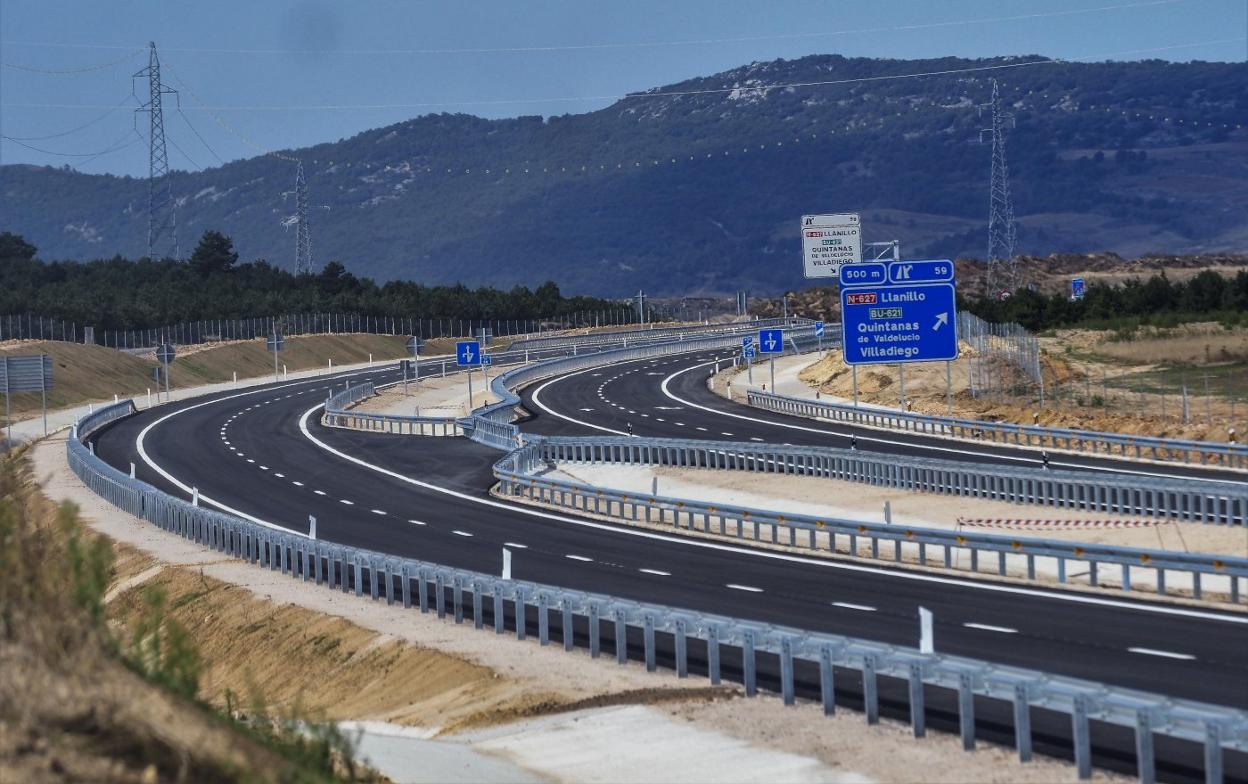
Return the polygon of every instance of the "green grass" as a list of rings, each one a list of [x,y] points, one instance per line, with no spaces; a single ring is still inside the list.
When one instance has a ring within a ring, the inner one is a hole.
[[[1214,397],[1228,399],[1232,396],[1238,401],[1248,398],[1248,361],[1206,367],[1187,365],[1172,365],[1141,373],[1134,373],[1127,376],[1109,377],[1105,382],[1111,387],[1158,394],[1180,394],[1185,382],[1189,397],[1196,398],[1205,396],[1205,380],[1207,376],[1209,394]]]

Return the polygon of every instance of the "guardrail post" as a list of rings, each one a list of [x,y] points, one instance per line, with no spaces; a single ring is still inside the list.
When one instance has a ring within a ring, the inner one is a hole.
[[[563,646],[565,651],[571,651],[574,646],[573,614],[570,600],[565,597],[561,600],[561,626]]]
[[[525,640],[527,636],[527,608],[525,602],[525,591],[522,587],[517,587],[514,595],[516,634],[516,640]]]
[[[1029,762],[1032,758],[1032,741],[1029,698],[1029,687],[1025,684],[1015,684],[1013,704],[1015,741],[1019,762]]]
[[[445,585],[441,573],[435,571],[434,580],[435,595],[434,600],[438,619],[444,619],[446,615],[445,600]]]
[[[549,643],[549,599],[546,591],[539,592],[537,604],[538,614],[539,646],[547,646]]]
[[[314,570],[315,582],[318,586],[322,584],[322,571],[321,556],[319,551],[314,551],[312,554],[314,565]]]
[[[617,607],[615,610],[615,648],[617,663],[623,666],[627,661],[627,642],[626,613],[625,609]]]
[[[834,671],[832,659],[832,649],[826,645],[820,649],[820,678],[821,700],[824,715],[833,715],[835,711]]]
[[[1151,712],[1147,709],[1140,709],[1136,715],[1135,740],[1137,763],[1137,774],[1140,784],[1152,784],[1156,781],[1154,746]]]
[[[358,553],[353,556],[354,578],[354,585],[355,595],[358,597],[362,596],[363,591],[362,574],[362,557]]]
[[[923,683],[923,666],[921,662],[912,662],[909,667],[909,698],[910,714],[913,736],[917,738],[924,737],[926,733],[925,728],[925,709]]]
[[[418,601],[421,613],[428,613],[429,609],[427,580],[423,570],[418,569],[417,573]]]
[[[378,599],[380,586],[379,571],[376,560],[370,558],[369,563],[370,587],[371,600],[375,601]]]
[[[781,687],[783,703],[787,706],[792,706],[795,702],[794,675],[793,648],[793,641],[791,637],[786,636],[781,639],[780,664]]]
[[[1223,781],[1223,754],[1221,746],[1221,727],[1213,722],[1205,722],[1206,736],[1204,746],[1204,757],[1205,779],[1207,784],[1216,784]]]
[[[877,724],[879,720],[879,710],[875,654],[865,654],[863,658],[862,678],[863,688],[864,710],[868,724]]]
[[[676,667],[678,678],[686,678],[688,674],[687,657],[687,625],[685,619],[677,619],[675,622],[675,629],[674,634]]]
[[[755,631],[746,629],[743,633],[742,650],[744,682],[747,697],[757,696],[756,674],[756,660],[754,647],[755,639]]]
[[[452,584],[453,607],[454,621],[457,624],[462,624],[464,616],[463,587],[463,578],[457,574],[453,579]]]
[[[961,741],[964,751],[973,751],[975,747],[975,728],[973,682],[973,676],[969,673],[962,673],[959,675],[958,692],[959,720]]]
[[[505,622],[504,601],[500,584],[494,581],[491,586],[491,590],[493,601],[494,631],[499,635],[504,634],[505,630]]]
[[[643,629],[645,664],[647,672],[654,672],[656,667],[655,622],[654,615],[648,612],[644,614],[643,620],[644,624]]]
[[[592,602],[589,606],[589,634],[590,652],[591,658],[595,659],[599,657],[601,648],[600,631],[600,609],[597,602]]]
[[[400,568],[402,602],[405,609],[410,609],[412,605],[409,567],[404,563]]]
[[[1083,780],[1091,777],[1091,769],[1090,732],[1088,717],[1088,698],[1084,695],[1078,695],[1074,697],[1071,716],[1075,758],[1078,778]]]
[[[720,649],[719,639],[720,635],[718,625],[712,623],[707,629],[707,646],[708,676],[712,685],[719,685],[721,682]]]

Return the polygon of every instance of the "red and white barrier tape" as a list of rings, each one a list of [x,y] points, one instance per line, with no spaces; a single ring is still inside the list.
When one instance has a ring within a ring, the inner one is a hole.
[[[1090,528],[1131,528],[1155,526],[1167,522],[1163,520],[1068,520],[987,518],[959,518],[958,524],[973,527],[1004,528],[1024,529],[1029,528],[1062,528],[1067,529]]]

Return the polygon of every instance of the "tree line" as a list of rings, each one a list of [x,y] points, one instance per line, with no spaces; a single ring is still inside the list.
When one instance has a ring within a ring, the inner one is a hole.
[[[371,317],[406,315],[481,320],[539,319],[628,308],[627,304],[601,298],[563,295],[555,282],[547,281],[534,289],[518,285],[506,291],[491,287],[427,286],[407,281],[392,281],[380,286],[370,278],[353,276],[339,261],[330,261],[317,273],[297,275],[260,260],[242,264],[229,236],[206,230],[188,261],[114,258],[84,262],[41,262],[36,247],[14,232],[0,232],[0,314],[32,313],[107,330],[144,330],[184,321],[239,318],[279,313],[350,312]]]
[[[1211,270],[1204,270],[1185,281],[1173,281],[1163,272],[1145,280],[1131,279],[1117,285],[1096,281],[1088,282],[1083,299],[1072,300],[1067,293],[1048,294],[1023,288],[1003,300],[985,298],[971,299],[959,297],[959,306],[990,322],[1015,322],[1033,331],[1078,325],[1115,327],[1148,324],[1164,326],[1184,321],[1199,320],[1220,321],[1227,325],[1248,324],[1248,271],[1241,271],[1231,278]]]

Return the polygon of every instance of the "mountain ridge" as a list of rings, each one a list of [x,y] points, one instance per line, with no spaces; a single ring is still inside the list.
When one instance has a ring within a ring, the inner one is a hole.
[[[1020,251],[1030,253],[1112,251],[1128,255],[1233,251],[1248,247],[1248,176],[1248,65],[1237,63],[1038,63],[1044,58],[888,60],[821,55],[757,63],[636,93],[602,109],[582,114],[488,120],[465,114],[431,114],[285,154],[304,160],[314,210],[311,233],[318,262],[340,258],[357,276],[508,286],[553,278],[566,290],[615,296],[643,287],[658,294],[778,290],[801,282],[797,222],[803,212],[861,211],[867,240],[900,239],[908,257],[981,255],[986,235],[989,147],[978,143],[979,111],[996,76],[1015,121],[1007,143],[1020,226]],[[33,241],[47,258],[82,258],[144,253],[146,180],[13,165],[0,167],[0,209],[5,226]],[[294,207],[280,195],[293,187],[294,165],[269,155],[171,177],[184,249],[209,227],[232,235],[242,254],[290,267],[295,237],[280,226]],[[893,78],[921,71],[962,71],[942,76]]]

